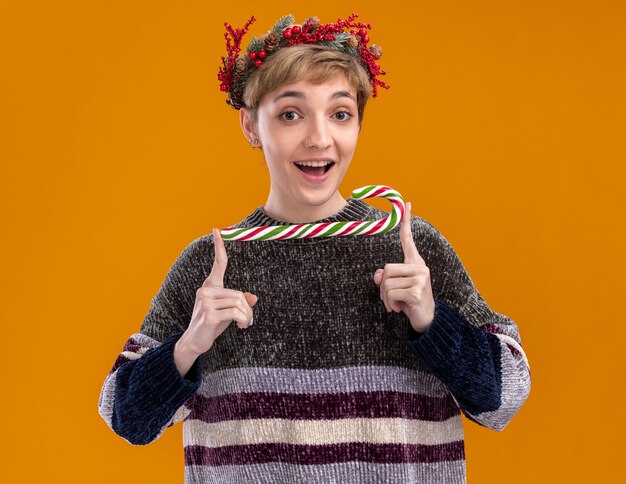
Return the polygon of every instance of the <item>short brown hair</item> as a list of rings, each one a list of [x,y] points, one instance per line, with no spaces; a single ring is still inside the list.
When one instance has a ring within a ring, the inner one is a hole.
[[[251,111],[252,120],[256,121],[256,110],[263,96],[267,93],[287,83],[294,82],[301,79],[306,79],[313,83],[321,83],[337,73],[341,73],[345,75],[349,83],[356,89],[359,125],[362,121],[366,103],[371,94],[371,84],[368,74],[357,58],[345,52],[314,44],[301,44],[279,50],[265,61],[250,77],[245,87],[243,97],[246,108]]]

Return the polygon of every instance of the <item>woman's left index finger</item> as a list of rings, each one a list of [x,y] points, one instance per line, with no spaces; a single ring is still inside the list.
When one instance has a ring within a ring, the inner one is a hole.
[[[418,251],[413,238],[411,228],[411,203],[408,201],[405,205],[405,210],[400,229],[400,239],[404,255],[404,263],[418,264],[419,263],[423,264],[425,263]]]

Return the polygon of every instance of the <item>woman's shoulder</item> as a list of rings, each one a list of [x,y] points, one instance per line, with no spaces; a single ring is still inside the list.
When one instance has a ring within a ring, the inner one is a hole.
[[[181,262],[185,262],[203,260],[208,260],[212,262],[214,258],[214,237],[211,231],[196,237],[187,242],[183,249],[178,256]],[[250,225],[250,218],[259,211],[256,209],[253,213],[236,223],[232,224],[227,227],[219,228],[222,230],[229,228],[238,228],[245,227]],[[225,240],[227,252],[236,251],[240,244],[233,244],[232,241]]]
[[[206,270],[206,266],[211,264],[214,258],[214,252],[213,235],[209,233],[197,237],[186,243],[176,257],[169,271],[183,272],[196,271],[203,274]]]

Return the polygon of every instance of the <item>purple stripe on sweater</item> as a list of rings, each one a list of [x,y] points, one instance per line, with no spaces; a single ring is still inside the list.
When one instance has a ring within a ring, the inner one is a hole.
[[[131,352],[135,353],[139,351],[142,346],[131,336],[126,342],[123,348],[121,353],[119,354],[110,371],[109,372],[109,376],[113,373],[126,362],[131,360],[122,354],[124,352]]]
[[[200,399],[187,404],[194,409],[188,418],[201,420],[208,423],[233,420],[268,418],[302,419],[309,420],[355,418],[402,418],[435,421],[443,421],[459,414],[460,410],[449,394],[444,397],[437,397],[388,391],[378,392],[358,392],[334,394],[294,394],[272,393],[247,393],[229,394],[209,399],[198,394],[191,398]]]
[[[131,337],[126,341],[126,342],[122,351],[134,352],[138,352],[142,347],[142,346],[135,338]]]
[[[113,366],[109,372],[109,376],[110,375],[116,371],[120,367],[125,363],[131,360],[125,356],[121,354],[116,358],[116,359]]]
[[[403,463],[435,463],[449,461],[463,460],[465,456],[463,441],[434,445],[402,444],[390,444],[348,443],[315,446],[311,445],[263,444],[210,448],[202,446],[185,446],[185,466],[198,465],[212,466],[257,464],[272,462],[283,462],[304,465],[319,465],[342,462],[359,461],[394,464]]]

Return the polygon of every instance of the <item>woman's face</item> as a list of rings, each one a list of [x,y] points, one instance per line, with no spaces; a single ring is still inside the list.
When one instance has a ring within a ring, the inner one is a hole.
[[[249,139],[258,139],[269,170],[271,181],[270,193],[265,208],[269,215],[288,221],[312,221],[332,215],[344,207],[345,201],[337,190],[351,162],[356,146],[360,128],[356,100],[356,91],[348,82],[343,74],[338,74],[320,84],[314,84],[306,80],[300,80],[280,87],[264,95],[259,104],[256,115],[256,124],[252,123],[248,112],[242,108],[242,128]]]

